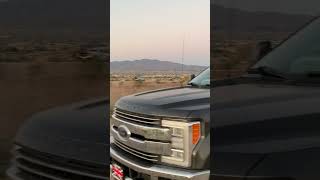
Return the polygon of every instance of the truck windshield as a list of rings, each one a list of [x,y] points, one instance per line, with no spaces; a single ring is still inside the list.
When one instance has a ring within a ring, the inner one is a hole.
[[[199,87],[208,87],[209,89],[210,85],[210,68],[209,68],[205,70],[201,72],[201,73],[188,83],[188,85]]]
[[[319,77],[320,73],[320,19],[319,17],[314,20],[304,28],[279,46],[259,61],[252,69],[258,69],[264,67],[271,69],[276,72],[290,76],[302,76],[317,75]]]

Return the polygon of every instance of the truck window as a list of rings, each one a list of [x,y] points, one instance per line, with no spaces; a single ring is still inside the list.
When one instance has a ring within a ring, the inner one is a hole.
[[[314,5],[314,1],[310,0],[295,2],[288,0],[260,0],[259,2],[254,0],[215,0],[211,9],[212,15],[211,19],[212,33],[211,51],[214,69],[213,74],[213,79],[222,79],[236,77],[245,74],[250,66],[251,67],[257,62],[259,58],[257,58],[259,43],[264,42],[269,42],[272,49],[289,37],[305,24],[309,22],[317,16],[320,8]],[[295,55],[297,59],[295,60],[296,64],[290,64],[294,67],[288,67],[283,63],[280,70],[289,70],[295,72],[303,71],[300,66],[302,61],[307,63],[302,66],[311,66],[315,61],[314,55],[317,54],[316,49],[312,49],[308,50],[309,56],[302,56],[307,59],[303,60],[298,58],[299,52],[304,50],[300,49]],[[297,44],[301,41],[308,44],[307,40],[302,40],[297,37]],[[275,56],[270,56],[268,62]],[[312,27],[316,32],[316,26]]]
[[[320,33],[319,35],[320,27],[320,18],[317,18],[309,24],[309,23],[300,31],[292,36],[292,37],[270,53],[254,66],[256,67],[266,66],[278,71],[283,74],[296,75],[305,75],[309,73],[320,73]]]
[[[189,85],[191,85],[201,87],[210,87],[210,68],[207,69],[202,72],[191,81],[190,81]]]

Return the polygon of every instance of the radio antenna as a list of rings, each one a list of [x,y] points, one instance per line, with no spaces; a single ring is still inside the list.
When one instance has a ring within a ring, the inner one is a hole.
[[[182,56],[181,60],[182,64],[181,62],[182,66],[182,71],[181,75],[183,75],[184,69],[184,63],[185,49],[185,36],[183,37],[182,50]]]

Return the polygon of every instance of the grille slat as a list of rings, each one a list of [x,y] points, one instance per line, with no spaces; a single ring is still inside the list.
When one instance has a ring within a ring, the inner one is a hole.
[[[59,170],[64,171],[70,173],[86,176],[99,179],[104,179],[104,177],[95,175],[89,173],[83,172],[76,170],[68,168],[63,168],[55,165],[49,164],[45,162],[28,157],[25,156],[21,154],[16,156],[16,161],[20,162],[19,161],[19,159],[33,163],[44,167]]]
[[[131,148],[130,148],[127,146],[123,144],[116,141],[116,143],[124,148],[125,148],[131,151],[141,155],[144,156],[146,156],[150,158],[156,158],[159,156],[155,155],[151,155],[144,153],[137,151],[139,150],[135,150]]]
[[[37,175],[41,177],[48,178],[46,179],[59,180],[67,180],[65,179],[56,177],[52,175],[39,171],[36,170],[23,165],[18,163],[17,165],[19,169],[20,168],[24,171],[32,174]]]
[[[154,125],[158,125],[160,123],[156,122],[149,122],[136,119],[127,117],[117,114],[114,115],[119,118],[120,117],[122,119],[124,119],[128,121],[128,120],[131,121],[137,122],[140,123],[145,123]]]
[[[80,162],[78,163],[72,160],[69,160],[64,158],[51,155],[21,147],[16,149],[14,153],[15,157],[14,161],[17,168],[21,171],[27,176],[33,176],[40,177],[36,179],[68,180],[67,179],[83,180],[81,179],[96,180],[106,180],[108,175],[106,169],[102,169],[102,167],[91,165],[88,164],[87,166],[85,162]]]
[[[126,121],[135,122],[140,124],[151,125],[158,125],[158,127],[161,123],[161,118],[147,116],[147,115],[138,114],[124,111],[117,108],[115,108],[114,112],[114,116],[122,120]]]
[[[111,134],[114,127],[120,127],[118,126],[122,125],[126,126],[130,131],[132,135],[133,134],[137,135],[141,137],[143,137],[139,139],[147,140],[151,140],[167,142],[171,140],[171,131],[169,128],[157,127],[152,127],[140,125],[133,123],[121,120],[113,117],[113,125],[111,129]]]
[[[116,108],[116,112],[123,115],[127,116],[131,116],[131,117],[144,119],[152,121],[159,121],[159,118],[151,118],[139,116],[131,114],[126,113]]]
[[[116,140],[114,142],[117,146],[118,147],[123,150],[131,154],[132,155],[136,156],[145,160],[151,161],[154,162],[158,162],[159,160],[159,156],[157,155],[150,154],[144,153],[127,146]]]
[[[121,136],[117,130],[118,129],[113,126],[112,125],[110,132],[114,139],[129,147],[132,147],[133,149],[143,153],[161,155],[168,155],[172,154],[171,150],[171,146],[170,143],[166,142],[162,142],[149,140],[141,140],[134,137],[132,136],[134,135],[132,132],[129,138],[125,140],[122,139]]]

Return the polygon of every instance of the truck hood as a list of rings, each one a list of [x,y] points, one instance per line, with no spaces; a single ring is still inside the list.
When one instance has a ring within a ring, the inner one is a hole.
[[[320,112],[319,108],[320,102],[320,88],[316,87],[263,84],[238,84],[240,85],[225,86],[216,88],[213,92],[214,102],[212,109],[213,117],[213,121],[212,126],[216,134],[215,143],[223,145],[238,143],[259,142],[271,141],[294,138],[301,138],[307,135],[315,135],[312,131],[315,125],[315,119],[320,118]],[[265,152],[284,149],[283,145],[276,147],[270,146],[265,148],[251,149],[251,151]]]
[[[320,102],[320,87],[299,86],[264,83],[265,84],[245,83],[217,87],[212,90],[213,101],[212,112],[211,131],[214,135],[211,141],[212,162],[215,169],[214,173],[245,176],[248,172],[253,167],[268,154],[301,150],[316,147],[320,147],[320,133],[318,129],[319,125],[320,112],[319,108]]]
[[[179,87],[177,88],[163,89],[152,91],[145,92],[121,98],[116,104],[116,107],[129,111],[134,112],[145,114],[146,112],[150,115],[163,116],[188,117],[192,111],[200,111],[205,109],[209,110],[210,106],[210,90],[208,87],[207,89],[188,87]]]
[[[109,125],[107,121],[108,113],[107,100],[103,99],[96,99],[88,101],[61,107],[38,113],[33,116],[22,126],[17,135],[16,140],[16,144],[23,146],[42,152],[50,154],[77,160],[84,161],[106,165],[107,163],[107,156],[106,149],[109,149],[108,140],[108,127]]]

